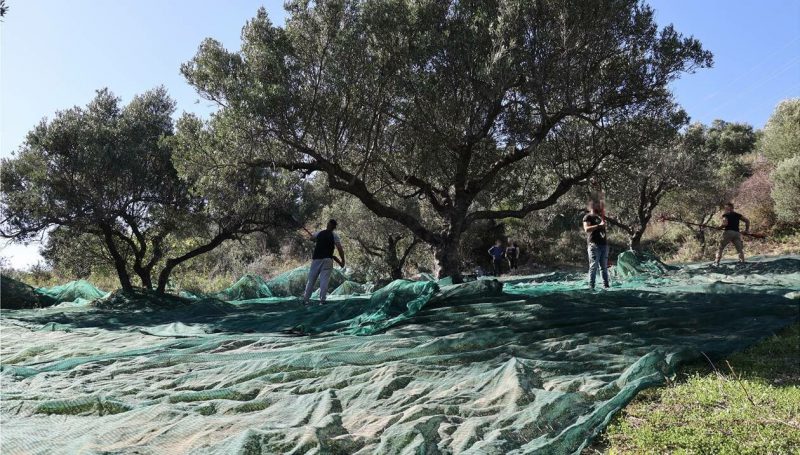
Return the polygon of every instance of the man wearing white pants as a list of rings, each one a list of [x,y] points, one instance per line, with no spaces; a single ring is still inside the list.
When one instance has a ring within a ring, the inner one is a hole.
[[[320,284],[320,304],[325,304],[329,283],[330,277],[333,267],[333,261],[335,260],[339,263],[341,267],[345,266],[345,257],[339,236],[334,231],[337,226],[336,220],[331,219],[328,223],[326,229],[314,234],[309,233],[312,239],[316,241],[304,295],[304,302],[308,304],[318,279]],[[338,250],[341,259],[334,258],[334,249]]]

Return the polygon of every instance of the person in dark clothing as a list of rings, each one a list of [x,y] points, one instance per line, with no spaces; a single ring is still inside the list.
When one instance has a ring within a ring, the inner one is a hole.
[[[320,304],[325,304],[331,274],[334,260],[342,267],[345,267],[345,258],[343,249],[339,237],[334,231],[337,226],[336,220],[331,219],[327,224],[326,229],[314,234],[306,230],[306,231],[315,242],[315,246],[304,295],[304,302],[308,304],[318,279],[320,284]],[[338,250],[341,259],[334,257],[334,249]]]
[[[734,204],[729,202],[725,205],[724,212],[722,216],[722,226],[724,229],[721,242],[716,256],[715,265],[718,266],[721,260],[724,250],[729,243],[733,243],[738,253],[740,262],[744,264],[745,260],[742,238],[740,231],[740,223],[742,220],[745,224],[745,233],[749,232],[750,222],[748,218],[734,211]]]
[[[506,248],[505,254],[509,264],[509,271],[516,271],[518,267],[518,261],[520,253],[520,250],[516,242],[512,242],[512,244]]]
[[[502,240],[497,240],[494,246],[487,251],[492,258],[493,270],[493,276],[500,276],[502,273],[502,265],[504,257],[504,250],[502,247]]]
[[[590,288],[594,290],[596,275],[599,267],[601,274],[603,280],[604,288],[609,288],[608,265],[608,246],[606,236],[606,225],[601,215],[602,209],[602,203],[594,201],[589,204],[589,213],[584,216],[583,221],[583,228],[586,234],[589,263],[588,279]]]

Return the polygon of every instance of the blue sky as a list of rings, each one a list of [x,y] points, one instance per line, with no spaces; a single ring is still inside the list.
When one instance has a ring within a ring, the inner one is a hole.
[[[87,103],[98,88],[108,87],[126,102],[134,94],[163,84],[178,103],[178,110],[205,114],[212,108],[207,102],[201,101],[180,75],[178,66],[192,57],[203,37],[214,37],[230,48],[238,48],[241,27],[263,4],[275,23],[284,23],[283,1],[238,0],[226,2],[206,0],[6,0],[11,10],[0,27],[0,156],[5,157],[19,147],[29,129],[42,118],[62,109]],[[656,9],[658,22],[663,25],[673,23],[680,32],[693,35],[715,54],[715,67],[686,76],[673,85],[676,97],[694,120],[708,123],[717,118],[750,123],[759,128],[763,126],[776,104],[782,99],[800,96],[800,0],[739,1],[735,0],[654,0],[649,3]],[[14,245],[5,247],[0,253],[18,267],[26,267],[39,260],[35,245],[27,247]]]

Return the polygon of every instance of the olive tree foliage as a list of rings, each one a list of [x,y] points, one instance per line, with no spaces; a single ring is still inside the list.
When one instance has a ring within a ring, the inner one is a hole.
[[[608,214],[608,222],[623,231],[628,236],[628,245],[631,250],[640,251],[642,238],[662,201],[667,194],[689,191],[700,182],[707,182],[713,179],[715,169],[708,165],[711,153],[708,147],[695,147],[692,136],[681,136],[678,131],[688,121],[684,112],[675,111],[640,128],[638,136],[620,147],[639,149],[639,153],[622,153],[622,159],[610,160],[607,166],[598,175],[604,186],[613,211]]]
[[[774,171],[771,176],[773,184],[771,195],[775,203],[775,212],[779,221],[792,225],[796,225],[798,213],[800,213],[800,154],[781,162]]]
[[[387,278],[402,279],[408,262],[420,251],[421,240],[402,225],[390,219],[378,217],[368,209],[355,197],[340,193],[324,212],[324,219],[333,218],[338,221],[348,260],[356,269],[365,273],[372,279]],[[418,212],[418,207],[413,207],[414,199],[398,202],[398,206],[405,204],[404,210],[410,213]]]
[[[226,241],[239,239],[248,234],[260,233],[270,237],[280,236],[296,227],[290,214],[303,212],[304,187],[298,176],[279,170],[244,166],[231,158],[239,155],[241,147],[249,147],[250,143],[242,139],[240,130],[217,122],[220,127],[212,130],[206,128],[207,123],[193,115],[186,114],[179,119],[175,136],[171,139],[174,148],[173,161],[181,177],[188,186],[191,198],[202,201],[202,211],[190,214],[189,225],[202,227],[201,236],[193,235],[192,240],[207,239],[173,260],[166,261],[165,270],[170,270],[182,262],[209,251]]]
[[[123,289],[133,288],[131,275],[135,273],[143,287],[164,293],[171,273],[178,264],[211,250],[225,240],[271,226],[269,218],[242,201],[250,201],[239,193],[249,190],[258,191],[262,175],[258,180],[247,172],[226,183],[237,184],[234,197],[230,188],[212,185],[187,170],[185,178],[179,175],[173,164],[175,144],[182,145],[173,136],[174,103],[162,87],[134,97],[125,107],[109,90],[100,90],[89,105],[58,112],[51,121],[44,120],[31,131],[16,157],[4,160],[1,175],[3,190],[0,200],[3,215],[0,231],[1,236],[23,242],[53,228],[68,230],[77,240],[88,234],[100,240],[112,262]]]
[[[115,273],[114,262],[107,249],[102,239],[95,235],[87,233],[76,232],[65,226],[58,226],[47,233],[46,240],[40,251],[42,256],[56,274],[63,277],[78,278],[88,278],[94,273],[98,275],[113,277]],[[126,262],[130,259],[126,256]]]
[[[220,104],[219,116],[230,118],[253,143],[241,161],[253,164],[326,175],[330,188],[352,194],[377,216],[397,222],[435,249],[441,276],[460,277],[458,247],[464,233],[474,223],[484,220],[521,217],[552,205],[575,184],[592,175],[606,156],[588,148],[578,155],[541,147],[558,134],[564,120],[581,121],[600,129],[669,101],[668,84],[681,74],[711,64],[711,56],[695,39],[682,36],[670,26],[658,28],[651,8],[636,0],[459,1],[351,0],[295,1],[287,3],[288,17],[284,27],[273,26],[263,9],[243,28],[241,52],[231,52],[211,38],[202,43],[196,56],[181,68],[185,76],[201,95]],[[419,217],[394,204],[400,198],[417,198],[431,217]],[[495,206],[510,190],[522,196],[516,205]]]
[[[734,199],[738,187],[750,174],[750,169],[740,161],[740,157],[755,151],[755,135],[746,140],[728,141],[718,141],[717,137],[728,134],[724,130],[735,124],[716,120],[710,127],[699,123],[692,124],[681,134],[680,145],[682,152],[695,157],[694,165],[685,184],[679,190],[666,195],[662,204],[665,214],[684,222],[685,228],[689,229],[705,252],[707,228],[724,204]]]
[[[780,102],[766,124],[758,145],[760,150],[772,163],[777,164],[784,160],[800,155],[800,98],[792,98]]]
[[[712,153],[733,157],[745,155],[754,151],[759,136],[750,124],[738,122],[728,122],[717,118],[706,130],[705,146]]]

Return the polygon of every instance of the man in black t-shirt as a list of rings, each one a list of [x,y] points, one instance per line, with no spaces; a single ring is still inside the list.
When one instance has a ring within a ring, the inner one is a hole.
[[[729,243],[733,243],[738,253],[740,263],[746,262],[743,250],[743,244],[740,229],[740,221],[745,222],[745,233],[749,232],[750,222],[746,217],[734,211],[734,204],[729,202],[725,205],[724,212],[722,216],[722,226],[724,229],[721,242],[716,256],[715,265],[719,265],[725,248]]]
[[[597,270],[600,268],[601,274],[605,288],[609,288],[609,280],[607,268],[608,264],[608,246],[606,238],[606,225],[601,215],[602,209],[602,203],[594,201],[589,204],[589,213],[584,216],[583,221],[583,228],[586,234],[589,263],[588,280],[591,289],[594,289]]]
[[[316,286],[317,279],[320,285],[320,304],[325,304],[326,300],[330,277],[333,269],[333,262],[336,261],[343,269],[345,266],[345,260],[344,251],[339,237],[334,231],[337,226],[336,220],[331,219],[328,223],[326,229],[313,234],[306,230],[312,240],[315,240],[315,246],[304,295],[304,301],[307,305]],[[334,249],[338,250],[340,258],[334,257]]]

